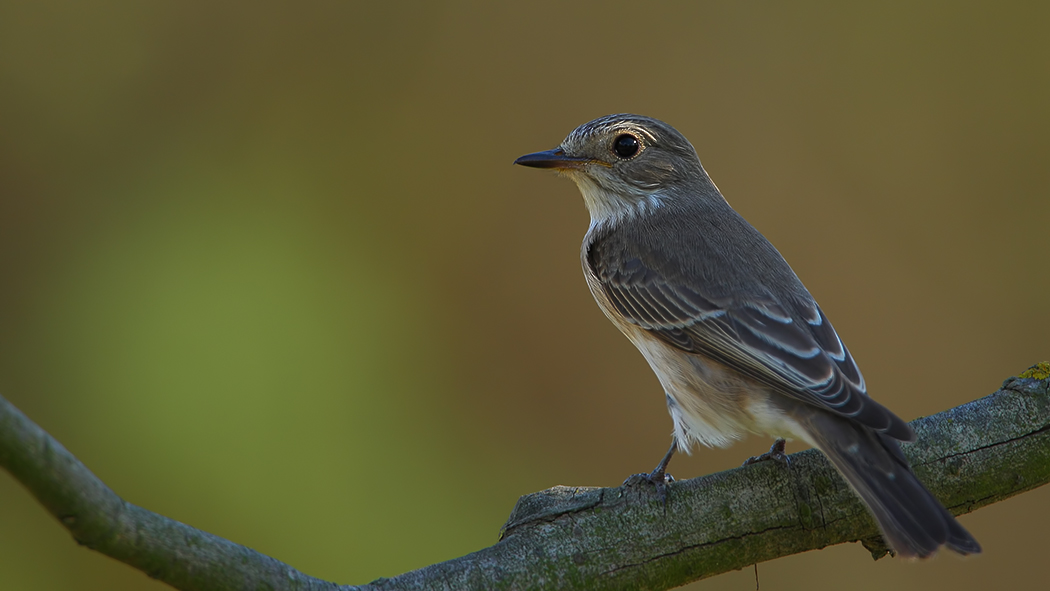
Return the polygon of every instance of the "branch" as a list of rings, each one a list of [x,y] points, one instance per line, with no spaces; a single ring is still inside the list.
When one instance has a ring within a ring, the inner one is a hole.
[[[664,507],[647,484],[610,488],[557,487],[522,497],[504,527],[500,543],[468,555],[360,587],[340,586],[306,576],[279,561],[123,501],[51,437],[0,396],[0,465],[13,474],[82,544],[135,567],[181,590],[273,589],[324,590],[544,588],[569,589],[665,589],[779,557],[850,541],[862,541],[876,558],[886,553],[877,529],[864,507],[819,451],[809,450],[791,455],[790,468],[771,461],[672,484]],[[1043,363],[1005,382],[1002,389],[977,401],[913,422],[919,442],[903,447],[917,475],[954,514],[963,514],[1050,482],[1050,363]]]
[[[247,590],[253,589],[329,591],[354,589],[310,577],[279,561],[245,547],[126,502],[118,496],[58,442],[6,400],[0,396],[0,465],[20,481],[71,534],[78,543],[125,563],[180,590],[191,591]]]

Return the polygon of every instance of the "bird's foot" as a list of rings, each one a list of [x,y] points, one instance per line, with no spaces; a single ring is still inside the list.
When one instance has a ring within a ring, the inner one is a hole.
[[[666,469],[677,448],[676,440],[673,440],[671,445],[668,451],[653,471],[647,474],[635,474],[627,478],[624,482],[622,486],[626,487],[633,484],[643,481],[647,482],[655,486],[657,496],[666,511],[667,495],[667,485],[674,481],[674,477],[667,473]]]
[[[742,465],[745,466],[769,460],[775,461],[786,467],[790,467],[790,461],[788,456],[785,452],[786,442],[783,438],[777,438],[767,453],[748,458]]]
[[[623,482],[622,486],[626,487],[631,486],[640,482],[646,482],[654,486],[659,501],[665,506],[667,501],[667,485],[675,481],[674,477],[660,468],[658,468],[650,473],[644,473],[634,474],[630,476]]]

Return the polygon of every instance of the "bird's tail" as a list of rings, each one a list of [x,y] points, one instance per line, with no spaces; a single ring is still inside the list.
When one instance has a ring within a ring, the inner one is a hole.
[[[850,420],[821,410],[807,408],[799,418],[812,443],[824,453],[862,499],[872,513],[888,545],[899,556],[909,558],[925,558],[933,555],[943,544],[962,555],[981,553],[981,547],[973,537],[940,503],[924,486],[913,473],[896,440]]]

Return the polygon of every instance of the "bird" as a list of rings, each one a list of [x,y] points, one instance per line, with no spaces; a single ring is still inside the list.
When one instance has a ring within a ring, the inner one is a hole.
[[[696,444],[724,448],[749,433],[778,438],[767,457],[783,460],[784,438],[801,440],[822,451],[870,510],[888,547],[899,557],[919,559],[933,556],[943,545],[962,556],[982,552],[976,540],[916,477],[899,445],[917,438],[910,425],[870,397],[860,369],[819,305],[775,247],[730,206],[704,169],[692,144],[672,126],[659,120],[635,114],[612,114],[578,126],[554,149],[523,155],[514,164],[554,170],[576,182],[591,219],[581,247],[581,262],[589,290],[605,315],[640,351],[660,381],[674,428],[671,447],[653,472],[643,476],[663,494],[667,465],[676,450],[690,453]]]

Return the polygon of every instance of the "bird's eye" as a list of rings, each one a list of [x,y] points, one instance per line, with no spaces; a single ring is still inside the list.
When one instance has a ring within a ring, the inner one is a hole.
[[[629,159],[633,157],[639,152],[640,146],[639,140],[633,135],[624,133],[616,137],[613,143],[613,150],[618,157],[625,159]]]

